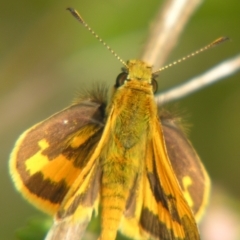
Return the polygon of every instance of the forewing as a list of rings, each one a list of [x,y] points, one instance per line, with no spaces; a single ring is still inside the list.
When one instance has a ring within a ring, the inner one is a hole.
[[[44,121],[37,124],[22,134],[18,140],[11,155],[10,164],[10,171],[17,188],[24,196],[28,200],[44,211],[52,214],[56,213],[69,190],[86,165],[100,138],[103,130],[103,121],[104,115],[102,111],[102,103],[98,103],[89,101],[82,101],[82,102],[69,107],[51,117]]]
[[[173,120],[166,118],[161,118],[163,133],[169,158],[172,166],[182,190],[184,195],[194,214],[196,219],[200,218],[203,212],[208,199],[210,188],[210,180],[207,173],[196,152],[188,140],[185,135]]]
[[[143,206],[140,220],[140,224],[144,233],[142,234],[153,239],[161,240],[165,239],[170,240],[198,240],[200,239],[196,223],[193,214],[184,197],[168,157],[165,144],[162,133],[158,120],[153,123],[153,135],[147,147],[146,166],[146,176],[144,177],[143,190]]]
[[[82,170],[78,176],[75,180],[60,206],[54,220],[54,223],[49,232],[45,240],[56,240],[60,239],[71,240],[77,240],[81,239],[90,220],[94,209],[96,214],[98,210],[100,186],[101,176],[102,172],[99,161],[101,153],[103,148],[107,143],[109,139],[111,132],[110,128],[111,126],[110,122],[108,121],[101,136],[101,138],[98,142],[87,163]],[[108,113],[111,117],[112,112]]]
[[[134,184],[131,189],[129,193],[129,196],[126,204],[126,208],[123,216],[121,222],[119,229],[124,235],[129,237],[131,239],[138,239],[136,240],[146,239],[142,234],[141,229],[139,223],[141,212],[142,210],[143,200],[146,196],[143,195],[143,177],[142,173],[139,173],[136,179]],[[142,159],[139,159],[139,161],[145,161],[144,155],[143,154]]]

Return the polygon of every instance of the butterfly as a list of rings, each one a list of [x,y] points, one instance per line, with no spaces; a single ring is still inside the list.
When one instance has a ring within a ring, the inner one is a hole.
[[[62,239],[69,240],[82,239],[89,222],[94,214],[98,214],[99,208],[101,213],[101,232],[98,240],[115,240],[118,231],[132,239],[179,240],[200,240],[196,221],[202,214],[209,195],[210,181],[206,172],[197,154],[178,124],[177,120],[162,112],[154,98],[154,94],[157,90],[157,83],[151,66],[140,60],[131,60],[125,63],[122,72],[118,75],[110,97],[107,97],[107,89],[103,87],[98,87],[94,90],[84,94],[69,107],[30,128],[20,136],[12,152],[10,162],[10,171],[16,187],[27,200],[42,210],[54,216],[54,223],[45,239],[50,240]]]

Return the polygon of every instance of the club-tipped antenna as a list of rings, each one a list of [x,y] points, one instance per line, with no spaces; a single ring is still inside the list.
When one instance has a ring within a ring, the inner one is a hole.
[[[102,38],[98,36],[92,28],[85,22],[81,16],[75,9],[71,8],[67,8],[70,12],[84,27],[101,43],[118,59],[124,66],[128,68],[127,64],[123,61],[117,53],[108,45],[104,42]]]
[[[198,54],[203,52],[204,51],[216,46],[229,40],[229,38],[227,37],[221,37],[217,39],[211,43],[200,49],[186,56],[163,67],[154,72],[155,73],[161,72],[162,71],[175,65],[192,57]]]

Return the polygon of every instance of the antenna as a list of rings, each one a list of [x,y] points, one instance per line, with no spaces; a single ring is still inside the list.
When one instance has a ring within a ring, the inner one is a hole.
[[[72,8],[67,8],[68,12],[69,10],[70,12],[84,27],[101,43],[118,59],[124,66],[128,68],[127,64],[121,59],[115,51],[102,40],[102,38],[100,38],[88,24],[87,24],[76,10]]]
[[[200,49],[186,56],[163,67],[154,72],[154,74],[162,71],[175,65],[192,57],[198,54],[203,52],[204,51],[214,47],[229,40],[229,38],[227,37],[221,37],[217,39],[211,43]]]

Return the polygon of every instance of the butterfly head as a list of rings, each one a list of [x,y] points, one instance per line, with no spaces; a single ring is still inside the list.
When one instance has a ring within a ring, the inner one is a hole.
[[[157,91],[157,83],[155,79],[154,78],[152,71],[152,66],[148,65],[147,63],[140,60],[131,60],[126,63],[127,68],[126,66],[122,69],[122,73],[119,74],[116,81],[115,88],[117,88],[123,85],[128,84],[131,82],[137,82],[141,84],[142,85],[151,85],[154,93]]]
[[[139,81],[145,81],[151,84],[152,80],[151,81],[152,75],[152,67],[147,64],[144,62],[140,60],[131,60],[127,62],[128,69],[128,80],[135,79]]]

